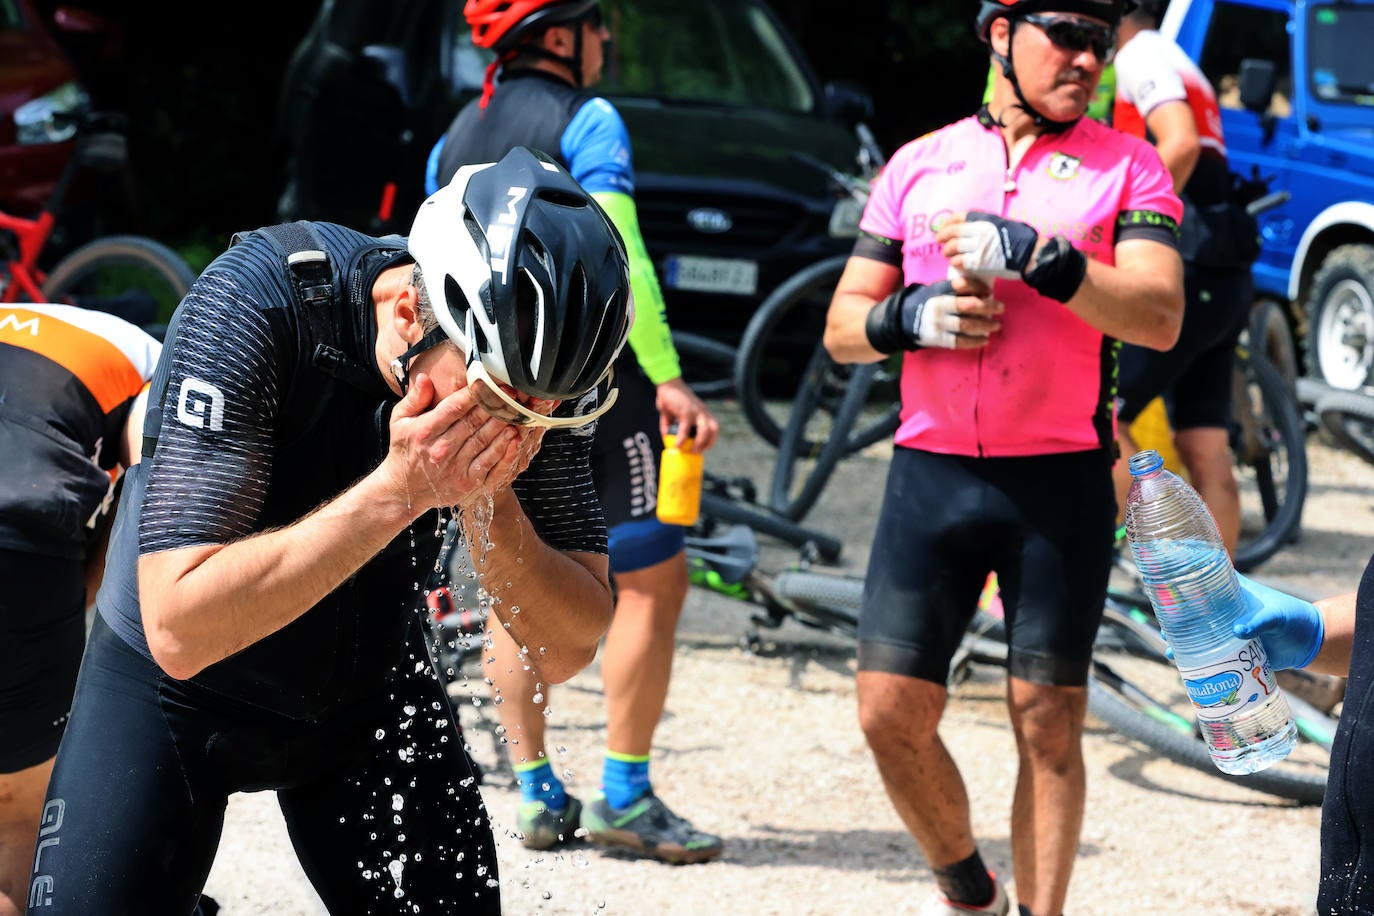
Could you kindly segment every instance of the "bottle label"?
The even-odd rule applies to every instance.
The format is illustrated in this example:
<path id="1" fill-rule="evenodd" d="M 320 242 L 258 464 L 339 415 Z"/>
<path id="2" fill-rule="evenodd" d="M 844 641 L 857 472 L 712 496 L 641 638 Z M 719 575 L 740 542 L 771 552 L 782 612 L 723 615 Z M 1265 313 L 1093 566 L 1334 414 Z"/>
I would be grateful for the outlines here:
<path id="1" fill-rule="evenodd" d="M 1197 667 L 1178 666 L 1185 688 L 1201 719 L 1225 719 L 1264 703 L 1279 690 L 1275 677 L 1264 649 L 1258 639 L 1241 643 L 1238 652 L 1226 658 Z"/>

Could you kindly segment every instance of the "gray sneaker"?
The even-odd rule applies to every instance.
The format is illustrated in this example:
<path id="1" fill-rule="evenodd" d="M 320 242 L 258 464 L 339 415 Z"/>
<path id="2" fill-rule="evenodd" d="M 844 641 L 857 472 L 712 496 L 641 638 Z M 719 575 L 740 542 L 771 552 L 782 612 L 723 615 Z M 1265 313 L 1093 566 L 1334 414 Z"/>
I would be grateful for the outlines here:
<path id="1" fill-rule="evenodd" d="M 579 825 L 583 809 L 581 801 L 568 794 L 566 807 L 561 811 L 554 812 L 542 801 L 521 802 L 517 815 L 517 823 L 522 845 L 526 848 L 536 850 L 546 850 L 572 842 Z"/>
<path id="2" fill-rule="evenodd" d="M 718 857 L 723 849 L 722 838 L 698 830 L 688 821 L 672 812 L 657 796 L 650 792 L 623 810 L 612 808 L 601 793 L 583 811 L 582 824 L 587 829 L 589 840 L 600 845 L 628 849 L 674 864 L 687 864 L 704 862 Z"/>

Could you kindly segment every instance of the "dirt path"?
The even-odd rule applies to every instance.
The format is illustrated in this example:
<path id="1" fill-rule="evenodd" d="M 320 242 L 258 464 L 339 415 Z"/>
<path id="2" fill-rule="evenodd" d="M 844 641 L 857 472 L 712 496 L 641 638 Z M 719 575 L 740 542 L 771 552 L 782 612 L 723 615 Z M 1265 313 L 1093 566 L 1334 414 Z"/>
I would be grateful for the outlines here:
<path id="1" fill-rule="evenodd" d="M 506 912 L 514 914 L 847 914 L 911 911 L 932 885 L 930 873 L 882 791 L 854 715 L 852 648 L 839 640 L 793 626 L 764 634 L 776 644 L 763 655 L 743 652 L 739 641 L 749 631 L 746 606 L 694 590 L 682 622 L 672 692 L 656 740 L 653 774 L 657 792 L 681 813 L 727 839 L 725 857 L 710 865 L 675 867 L 603 853 L 584 844 L 553 853 L 529 853 L 508 835 L 517 799 L 489 736 L 486 709 L 465 698 L 461 716 L 473 739 L 474 755 L 491 773 L 483 791 L 497 825 Z M 1311 914 L 1318 869 L 1319 809 L 1296 805 L 1168 763 L 1090 720 L 1086 746 L 1090 781 L 1088 807 L 1067 914 Z M 1311 440 L 1312 484 L 1301 539 L 1264 566 L 1258 577 L 1317 595 L 1353 588 L 1374 547 L 1374 470 Z M 982 669 L 954 692 L 942 732 L 966 775 L 982 854 L 996 871 L 1011 880 L 1008 814 L 1014 776 L 1014 753 L 999 671 Z M 315 916 L 322 911 L 295 864 L 271 795 L 236 796 L 207 891 L 221 902 L 223 915 Z M 573 793 L 585 796 L 595 791 L 604 734 L 599 678 L 595 665 L 552 693 L 550 745 Z M 846 538 L 844 567 L 861 572 L 884 472 L 883 448 L 845 462 L 810 518 Z M 707 460 L 713 470 L 763 479 L 771 457 L 729 414 L 727 439 Z M 781 562 L 788 552 L 773 549 L 767 561 Z"/>

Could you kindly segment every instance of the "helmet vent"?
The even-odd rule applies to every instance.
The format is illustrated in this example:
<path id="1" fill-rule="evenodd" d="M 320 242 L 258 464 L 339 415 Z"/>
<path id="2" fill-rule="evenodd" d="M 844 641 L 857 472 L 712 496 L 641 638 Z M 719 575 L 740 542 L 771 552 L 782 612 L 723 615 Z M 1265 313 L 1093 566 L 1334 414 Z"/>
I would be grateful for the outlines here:
<path id="1" fill-rule="evenodd" d="M 461 328 L 466 324 L 467 314 L 471 306 L 459 283 L 453 275 L 447 274 L 444 280 L 443 290 L 444 296 L 444 305 L 452 316 L 457 326 Z"/>
<path id="2" fill-rule="evenodd" d="M 545 188 L 537 190 L 537 197 L 542 200 L 558 206 L 580 209 L 587 207 L 587 199 L 556 189 Z"/>

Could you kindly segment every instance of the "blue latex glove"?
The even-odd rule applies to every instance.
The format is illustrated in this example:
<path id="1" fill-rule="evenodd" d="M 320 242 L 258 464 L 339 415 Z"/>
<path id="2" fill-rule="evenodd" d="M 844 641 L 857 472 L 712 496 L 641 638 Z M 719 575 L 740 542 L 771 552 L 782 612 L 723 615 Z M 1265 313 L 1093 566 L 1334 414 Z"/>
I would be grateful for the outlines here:
<path id="1" fill-rule="evenodd" d="M 1324 639 L 1324 623 L 1319 611 L 1312 603 L 1256 582 L 1238 574 L 1247 612 L 1233 624 L 1233 633 L 1238 637 L 1246 639 L 1259 638 L 1274 669 L 1301 668 L 1309 665 L 1320 649 Z"/>

